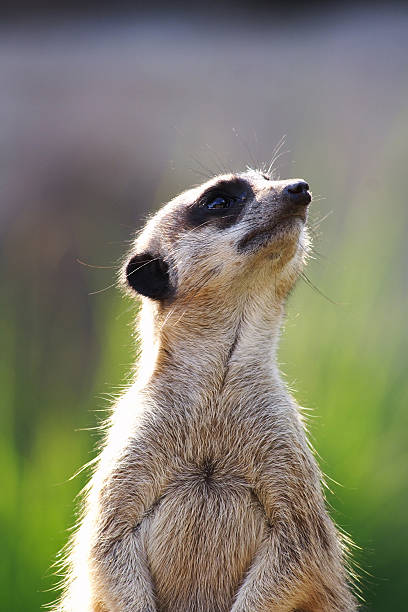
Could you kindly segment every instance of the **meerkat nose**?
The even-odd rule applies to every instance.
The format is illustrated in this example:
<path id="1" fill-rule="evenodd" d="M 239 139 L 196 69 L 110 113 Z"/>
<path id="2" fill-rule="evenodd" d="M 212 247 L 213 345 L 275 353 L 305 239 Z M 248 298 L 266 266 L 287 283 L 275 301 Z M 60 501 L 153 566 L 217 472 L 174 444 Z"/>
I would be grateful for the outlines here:
<path id="1" fill-rule="evenodd" d="M 300 180 L 285 187 L 283 191 L 284 195 L 292 202 L 296 204 L 304 205 L 308 205 L 311 200 L 311 196 L 309 192 L 309 186 L 306 181 Z"/>

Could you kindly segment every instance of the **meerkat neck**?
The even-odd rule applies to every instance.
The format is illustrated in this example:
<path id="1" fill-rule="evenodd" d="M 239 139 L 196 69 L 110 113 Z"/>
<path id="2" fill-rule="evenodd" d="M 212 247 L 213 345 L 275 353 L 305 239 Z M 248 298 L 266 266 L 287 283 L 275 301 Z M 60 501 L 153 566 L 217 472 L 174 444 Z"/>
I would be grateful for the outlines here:
<path id="1" fill-rule="evenodd" d="M 250 385 L 252 379 L 259 378 L 262 371 L 262 380 L 273 385 L 281 384 L 276 363 L 276 353 L 283 311 L 282 305 L 274 303 L 266 296 L 247 297 L 222 306 L 218 295 L 216 302 L 201 305 L 199 312 L 193 309 L 182 311 L 176 310 L 159 322 L 151 312 L 144 312 L 142 320 L 144 344 L 141 361 L 141 378 L 150 386 L 158 384 L 162 388 L 163 384 L 180 389 L 193 389 L 198 393 L 216 392 L 228 386 Z M 146 334 L 146 326 L 150 324 L 150 335 Z"/>

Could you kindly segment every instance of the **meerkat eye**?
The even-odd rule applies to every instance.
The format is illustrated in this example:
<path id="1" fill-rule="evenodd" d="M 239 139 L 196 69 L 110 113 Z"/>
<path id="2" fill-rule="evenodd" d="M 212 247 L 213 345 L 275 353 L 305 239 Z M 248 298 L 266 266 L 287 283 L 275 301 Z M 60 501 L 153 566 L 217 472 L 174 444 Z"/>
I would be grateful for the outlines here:
<path id="1" fill-rule="evenodd" d="M 210 200 L 205 204 L 206 208 L 211 209 L 209 210 L 219 209 L 223 209 L 231 207 L 235 202 L 235 200 L 234 199 L 222 196 L 218 196 Z"/>
<path id="2" fill-rule="evenodd" d="M 223 229 L 233 225 L 239 217 L 248 199 L 254 195 L 250 186 L 242 179 L 237 178 L 234 180 L 224 180 L 204 191 L 197 200 L 190 205 L 186 207 L 187 217 L 190 224 L 198 226 L 212 222 L 219 228 Z"/>
<path id="3" fill-rule="evenodd" d="M 226 195 L 218 195 L 210 197 L 204 204 L 205 208 L 212 210 L 218 210 L 227 209 L 232 207 L 238 204 L 243 204 L 247 198 L 247 194 L 248 193 L 244 192 L 236 196 Z"/>

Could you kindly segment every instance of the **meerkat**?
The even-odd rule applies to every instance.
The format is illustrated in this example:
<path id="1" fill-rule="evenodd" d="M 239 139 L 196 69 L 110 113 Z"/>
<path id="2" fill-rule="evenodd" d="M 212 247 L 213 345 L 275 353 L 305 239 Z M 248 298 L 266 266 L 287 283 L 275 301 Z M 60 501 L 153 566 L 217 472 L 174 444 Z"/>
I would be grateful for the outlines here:
<path id="1" fill-rule="evenodd" d="M 311 196 L 307 182 L 297 179 L 275 181 L 257 170 L 218 176 L 179 195 L 159 210 L 137 237 L 123 269 L 122 282 L 143 301 L 140 318 L 141 357 L 135 381 L 113 409 L 105 441 L 86 493 L 82 519 L 69 549 L 66 589 L 56 611 L 68 612 L 351 612 L 358 609 L 346 567 L 344 544 L 325 507 L 321 474 L 308 443 L 300 410 L 284 384 L 277 367 L 276 354 L 285 301 L 305 263 L 310 246 L 306 223 Z"/>

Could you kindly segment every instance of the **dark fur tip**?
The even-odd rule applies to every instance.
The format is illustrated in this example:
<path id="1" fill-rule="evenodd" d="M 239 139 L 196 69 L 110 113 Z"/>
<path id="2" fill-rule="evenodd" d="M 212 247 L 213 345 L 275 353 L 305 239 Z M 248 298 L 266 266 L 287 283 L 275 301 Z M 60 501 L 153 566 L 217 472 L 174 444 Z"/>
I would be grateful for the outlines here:
<path id="1" fill-rule="evenodd" d="M 133 256 L 126 266 L 126 280 L 130 287 L 136 292 L 146 297 L 156 300 L 161 300 L 169 298 L 173 293 L 173 288 L 171 287 L 169 274 L 168 265 L 160 256 L 155 256 L 147 252 Z"/>

